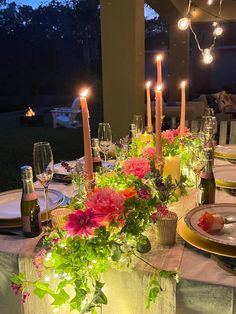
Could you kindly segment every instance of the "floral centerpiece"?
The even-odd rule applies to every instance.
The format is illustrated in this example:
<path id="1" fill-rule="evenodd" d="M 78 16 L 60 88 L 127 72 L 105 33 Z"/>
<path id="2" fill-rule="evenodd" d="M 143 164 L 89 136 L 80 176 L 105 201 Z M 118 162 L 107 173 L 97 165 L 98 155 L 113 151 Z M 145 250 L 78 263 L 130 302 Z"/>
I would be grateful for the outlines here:
<path id="1" fill-rule="evenodd" d="M 72 310 L 76 310 L 80 313 L 97 313 L 96 309 L 107 303 L 107 298 L 103 290 L 102 274 L 112 267 L 123 269 L 132 268 L 135 260 L 145 261 L 141 254 L 151 250 L 151 245 L 146 232 L 148 226 L 152 224 L 157 213 L 163 210 L 163 205 L 168 203 L 172 198 L 175 188 L 170 177 L 163 179 L 153 165 L 152 161 L 144 157 L 130 157 L 111 172 L 98 175 L 95 189 L 82 196 L 79 202 L 72 202 L 70 208 L 74 204 L 80 204 L 80 207 L 73 208 L 73 212 L 68 217 L 63 230 L 54 230 L 45 240 L 45 248 L 35 256 L 33 262 L 38 277 L 30 281 L 25 274 L 18 274 L 13 276 L 12 287 L 15 293 L 22 296 L 23 304 L 29 295 L 32 287 L 34 292 L 40 299 L 49 294 L 52 298 L 52 306 L 56 311 L 66 304 Z M 147 263 L 154 271 L 147 289 L 147 305 L 156 299 L 158 292 L 161 291 L 160 278 L 175 276 L 177 272 L 158 269 Z M 68 288 L 72 289 L 72 293 L 68 293 Z M 51 280 L 55 276 L 55 281 Z"/>

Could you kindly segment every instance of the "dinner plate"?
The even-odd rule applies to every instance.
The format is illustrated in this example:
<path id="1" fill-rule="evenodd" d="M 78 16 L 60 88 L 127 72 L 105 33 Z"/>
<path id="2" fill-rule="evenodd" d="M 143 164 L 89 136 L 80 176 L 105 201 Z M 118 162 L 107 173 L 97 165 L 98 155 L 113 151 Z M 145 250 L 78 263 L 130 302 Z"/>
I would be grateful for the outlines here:
<path id="1" fill-rule="evenodd" d="M 22 192 L 21 188 L 16 190 L 9 191 L 0 193 L 0 225 L 5 227 L 10 226 L 15 226 L 13 227 L 21 226 L 21 221 L 20 204 Z M 61 205 L 65 200 L 65 196 L 60 192 L 56 190 L 49 189 L 48 194 L 48 199 L 49 211 Z M 44 221 L 45 215 L 46 209 L 43 189 L 36 189 L 35 190 L 37 194 L 40 207 L 41 214 Z"/>
<path id="2" fill-rule="evenodd" d="M 208 233 L 198 226 L 199 219 L 206 211 L 210 213 L 216 213 L 221 215 L 229 221 L 236 221 L 236 204 L 223 203 L 221 204 L 210 204 L 197 207 L 189 211 L 185 216 L 184 220 L 189 229 L 198 236 L 200 236 L 205 239 L 209 240 L 214 243 L 227 245 L 232 246 L 236 246 L 236 223 L 225 224 L 222 230 L 218 232 L 212 233 Z M 235 249 L 236 252 L 236 247 Z"/>
<path id="3" fill-rule="evenodd" d="M 61 163 L 57 163 L 55 164 L 54 165 L 54 172 L 56 175 L 67 176 L 69 175 L 71 171 L 67 171 L 65 167 L 62 166 Z M 76 160 L 71 160 L 73 161 L 66 161 L 69 165 L 71 168 L 75 168 L 76 164 Z"/>
<path id="4" fill-rule="evenodd" d="M 236 189 L 236 166 L 234 165 L 224 165 L 220 166 L 214 167 L 214 172 L 215 182 L 217 187 L 232 189 Z"/>
<path id="5" fill-rule="evenodd" d="M 215 157 L 218 157 L 228 159 L 232 159 L 232 160 L 236 159 L 236 145 L 232 145 L 228 144 L 226 145 L 218 145 L 215 147 L 215 151 L 214 153 Z"/>
<path id="6" fill-rule="evenodd" d="M 213 242 L 201 237 L 195 233 L 190 229 L 188 227 L 185 222 L 184 218 L 182 218 L 178 221 L 177 228 L 177 233 L 187 242 L 193 246 L 204 251 L 218 255 L 223 256 L 234 258 L 236 258 L 236 252 L 235 247 L 218 243 Z"/>

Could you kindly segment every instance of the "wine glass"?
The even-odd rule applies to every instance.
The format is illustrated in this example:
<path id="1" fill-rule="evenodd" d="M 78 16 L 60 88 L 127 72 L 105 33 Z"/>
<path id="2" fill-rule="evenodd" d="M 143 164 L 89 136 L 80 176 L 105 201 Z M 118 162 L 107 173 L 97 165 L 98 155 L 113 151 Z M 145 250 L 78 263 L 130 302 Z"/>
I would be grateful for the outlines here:
<path id="1" fill-rule="evenodd" d="M 104 155 L 105 167 L 107 163 L 107 161 L 108 153 L 112 143 L 112 133 L 111 128 L 109 123 L 99 123 L 98 133 L 99 145 L 101 151 L 102 151 Z"/>
<path id="2" fill-rule="evenodd" d="M 137 136 L 143 133 L 143 122 L 142 115 L 134 115 L 133 119 L 133 123 L 135 126 L 136 136 Z"/>
<path id="3" fill-rule="evenodd" d="M 200 176 L 201 171 L 202 171 L 206 164 L 206 157 L 204 145 L 204 134 L 200 133 L 199 133 L 192 136 L 192 140 L 189 147 L 188 151 L 189 157 L 189 165 L 194 173 L 195 175 L 195 182 L 196 190 L 198 191 L 199 182 Z M 197 195 L 196 206 L 198 206 L 198 192 Z"/>
<path id="4" fill-rule="evenodd" d="M 45 202 L 46 210 L 46 222 L 47 224 L 45 230 L 47 232 L 49 232 L 50 228 L 48 224 L 49 219 L 48 206 L 48 188 L 49 184 L 52 179 L 53 175 L 53 168 L 54 164 L 52 151 L 50 145 L 50 143 L 46 142 L 36 142 L 38 143 L 34 143 L 33 158 L 34 171 L 37 179 L 42 184 L 44 191 Z"/>

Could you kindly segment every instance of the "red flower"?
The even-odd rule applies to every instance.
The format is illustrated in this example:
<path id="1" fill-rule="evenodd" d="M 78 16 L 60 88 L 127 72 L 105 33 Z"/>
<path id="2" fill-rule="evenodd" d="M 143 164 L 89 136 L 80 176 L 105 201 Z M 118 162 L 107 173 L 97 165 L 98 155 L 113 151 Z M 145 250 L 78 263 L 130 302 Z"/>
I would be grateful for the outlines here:
<path id="1" fill-rule="evenodd" d="M 110 222 L 114 219 L 119 222 L 121 216 L 123 216 L 124 206 L 125 197 L 119 193 L 114 189 L 110 188 L 104 188 L 102 189 L 98 189 L 92 193 L 91 193 L 87 199 L 85 204 L 87 209 L 88 208 L 92 208 L 98 217 L 109 222 Z"/>
<path id="2" fill-rule="evenodd" d="M 220 231 L 224 226 L 224 218 L 219 214 L 218 214 L 206 212 L 204 214 L 203 213 L 199 219 L 199 221 L 198 226 L 208 233 L 212 233 Z"/>
<path id="3" fill-rule="evenodd" d="M 67 223 L 65 224 L 65 228 L 67 231 L 69 235 L 73 236 L 78 235 L 87 237 L 94 234 L 94 230 L 102 225 L 101 222 L 102 219 L 96 214 L 94 210 L 90 208 L 84 211 L 80 210 L 78 210 L 73 213 L 69 214 Z"/>

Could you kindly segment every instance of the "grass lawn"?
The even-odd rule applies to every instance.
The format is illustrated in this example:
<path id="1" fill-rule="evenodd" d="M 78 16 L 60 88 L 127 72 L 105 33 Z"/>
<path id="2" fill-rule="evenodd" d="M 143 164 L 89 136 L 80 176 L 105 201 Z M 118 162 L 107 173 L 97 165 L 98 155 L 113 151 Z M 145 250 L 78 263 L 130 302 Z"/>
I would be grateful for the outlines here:
<path id="1" fill-rule="evenodd" d="M 19 124 L 19 116 L 22 114 L 18 112 L 13 112 L 9 113 L 0 113 L 0 137 L 1 141 L 0 160 L 0 191 L 4 191 L 20 187 L 22 186 L 20 176 L 20 167 L 27 164 L 32 165 L 33 142 L 46 141 L 50 142 L 53 152 L 55 164 L 61 160 L 71 160 L 83 156 L 83 135 L 82 128 L 73 129 L 61 128 L 53 129 L 52 118 L 49 112 L 44 114 L 44 125 L 35 127 L 29 127 Z M 91 137 L 97 137 L 97 124 L 102 121 L 102 111 L 94 108 L 94 111 L 90 113 L 91 117 Z"/>

